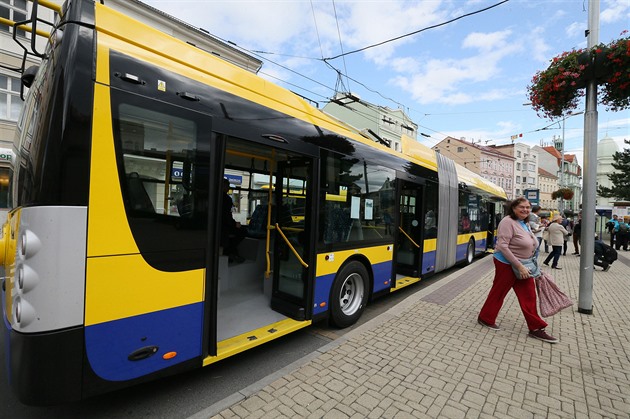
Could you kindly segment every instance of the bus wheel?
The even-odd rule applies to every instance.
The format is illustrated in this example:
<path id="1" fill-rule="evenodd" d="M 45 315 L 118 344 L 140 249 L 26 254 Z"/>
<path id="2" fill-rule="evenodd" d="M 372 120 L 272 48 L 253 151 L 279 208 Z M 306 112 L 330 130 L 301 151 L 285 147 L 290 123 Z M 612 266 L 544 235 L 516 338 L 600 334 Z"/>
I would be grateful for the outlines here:
<path id="1" fill-rule="evenodd" d="M 465 264 L 469 266 L 472 262 L 474 258 L 475 243 L 473 239 L 471 238 L 468 243 L 466 254 Z"/>
<path id="2" fill-rule="evenodd" d="M 360 317 L 367 303 L 369 282 L 369 275 L 364 265 L 356 261 L 352 261 L 343 267 L 336 277 L 332 289 L 330 303 L 330 320 L 333 325 L 340 328 L 345 328 L 355 323 Z"/>

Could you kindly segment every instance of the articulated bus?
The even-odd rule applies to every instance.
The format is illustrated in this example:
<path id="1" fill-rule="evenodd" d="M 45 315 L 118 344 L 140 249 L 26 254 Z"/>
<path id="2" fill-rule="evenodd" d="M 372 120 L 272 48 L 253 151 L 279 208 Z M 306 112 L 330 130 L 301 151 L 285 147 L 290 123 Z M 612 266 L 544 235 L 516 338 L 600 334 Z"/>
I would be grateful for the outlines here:
<path id="1" fill-rule="evenodd" d="M 133 20 L 97 1 L 71 0 L 59 8 L 39 67 L 23 69 L 23 82 L 27 90 L 14 146 L 15 159 L 11 184 L 13 206 L 2 229 L 0 256 L 6 274 L 2 281 L 5 352 L 10 384 L 22 403 L 42 405 L 72 401 L 211 364 L 324 319 L 341 329 L 357 322 L 369 300 L 397 290 L 457 264 L 467 264 L 492 247 L 495 220 L 507 196 L 502 189 L 418 143 L 406 142 L 404 154 L 375 143 L 292 93 L 226 61 Z M 229 180 L 234 216 L 249 232 L 238 248 L 244 262 L 232 263 L 222 253 L 220 235 L 224 177 Z"/>

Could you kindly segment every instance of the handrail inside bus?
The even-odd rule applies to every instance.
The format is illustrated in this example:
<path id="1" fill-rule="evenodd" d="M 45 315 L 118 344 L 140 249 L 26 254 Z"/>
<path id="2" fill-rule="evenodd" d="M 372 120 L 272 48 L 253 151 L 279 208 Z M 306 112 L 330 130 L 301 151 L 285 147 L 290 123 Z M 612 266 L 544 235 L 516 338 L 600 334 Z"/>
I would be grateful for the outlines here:
<path id="1" fill-rule="evenodd" d="M 298 260 L 301 264 L 303 266 L 308 269 L 308 264 L 304 261 L 290 242 L 280 227 L 278 223 L 275 224 L 276 229 L 294 254 Z"/>
<path id="2" fill-rule="evenodd" d="M 399 226 L 398 229 L 399 227 L 400 232 L 402 232 L 404 236 L 406 236 L 409 240 L 416 248 L 420 248 L 420 246 L 402 229 L 403 228 Z"/>

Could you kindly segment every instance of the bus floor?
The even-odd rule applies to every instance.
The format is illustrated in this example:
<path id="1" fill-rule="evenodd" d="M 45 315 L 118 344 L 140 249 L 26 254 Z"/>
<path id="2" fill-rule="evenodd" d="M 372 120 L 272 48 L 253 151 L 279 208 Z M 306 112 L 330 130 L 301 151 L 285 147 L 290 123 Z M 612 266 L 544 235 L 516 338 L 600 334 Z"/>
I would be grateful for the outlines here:
<path id="1" fill-rule="evenodd" d="M 264 279 L 265 263 L 264 241 L 248 238 L 239 245 L 239 254 L 244 255 L 246 259 L 242 264 L 228 264 L 228 256 L 219 256 L 219 291 L 217 321 L 217 338 L 219 342 L 232 337 L 240 335 L 270 324 L 286 319 L 287 317 L 270 309 L 271 289 L 270 284 L 271 278 Z"/>

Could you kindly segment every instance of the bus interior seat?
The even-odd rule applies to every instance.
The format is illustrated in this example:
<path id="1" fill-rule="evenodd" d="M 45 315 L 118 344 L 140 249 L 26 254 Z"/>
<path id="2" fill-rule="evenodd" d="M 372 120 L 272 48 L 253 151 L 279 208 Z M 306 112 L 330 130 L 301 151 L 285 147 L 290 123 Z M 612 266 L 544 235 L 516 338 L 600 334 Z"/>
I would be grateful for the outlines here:
<path id="1" fill-rule="evenodd" d="M 128 190 L 131 209 L 137 211 L 155 213 L 155 209 L 150 197 L 145 188 L 142 180 L 137 172 L 132 172 L 127 175 Z"/>

